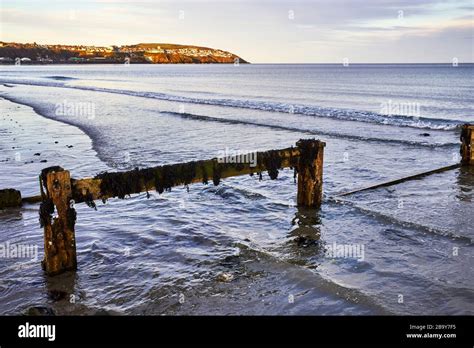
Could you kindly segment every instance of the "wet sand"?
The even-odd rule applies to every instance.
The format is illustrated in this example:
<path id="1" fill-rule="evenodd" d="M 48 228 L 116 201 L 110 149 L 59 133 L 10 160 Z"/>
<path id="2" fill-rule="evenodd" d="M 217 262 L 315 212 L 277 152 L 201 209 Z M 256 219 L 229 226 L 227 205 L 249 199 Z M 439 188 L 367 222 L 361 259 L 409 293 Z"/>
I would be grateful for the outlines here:
<path id="1" fill-rule="evenodd" d="M 0 212 L 1 225 L 0 242 L 34 243 L 41 252 L 37 260 L 1 259 L 0 276 L 1 314 L 26 314 L 32 306 L 48 306 L 57 314 L 245 314 L 472 314 L 472 231 L 466 228 L 472 225 L 472 172 L 456 170 L 403 184 L 355 195 L 346 202 L 337 203 L 328 198 L 339 192 L 454 163 L 459 152 L 458 136 L 454 130 L 430 130 L 430 137 L 420 136 L 421 129 L 378 125 L 291 114 L 283 114 L 223 106 L 186 104 L 186 112 L 200 116 L 190 119 L 169 110 L 180 110 L 181 104 L 152 97 L 69 88 L 10 84 L 11 88 L 0 86 L 2 95 L 36 109 L 3 101 L 0 140 L 3 158 L 0 176 L 8 186 L 38 194 L 37 176 L 42 168 L 52 165 L 62 165 L 76 177 L 92 176 L 110 166 L 114 171 L 211 157 L 222 147 L 266 149 L 289 146 L 300 138 L 312 136 L 328 141 L 325 156 L 325 201 L 320 211 L 305 211 L 294 206 L 295 188 L 291 171 L 282 170 L 276 181 L 246 177 L 231 178 L 218 186 L 197 184 L 160 195 L 153 191 L 149 200 L 144 194 L 122 200 L 112 199 L 105 205 L 98 201 L 96 212 L 83 204 L 77 204 L 78 219 L 76 228 L 79 268 L 77 273 L 51 278 L 45 277 L 40 267 L 43 241 L 36 204 Z M 65 100 L 94 103 L 97 114 L 93 120 L 54 114 L 55 106 Z M 324 252 L 333 243 L 365 246 L 365 260 L 351 258 L 333 259 Z M 283 118 L 292 120 L 298 129 L 281 129 L 273 126 Z M 265 127 L 233 120 L 243 115 L 265 123 Z M 338 129 L 339 124 L 345 124 L 344 134 L 327 136 L 324 131 Z M 85 85 L 104 82 L 93 75 L 80 81 Z M 153 91 L 161 76 L 155 76 L 145 90 Z M 23 161 L 14 161 L 17 149 Z M 109 85 L 128 87 L 114 80 Z M 286 92 L 276 95 L 292 100 Z M 148 77 L 149 70 L 143 66 L 143 75 Z M 404 303 L 398 303 L 400 294 L 404 294 Z M 46 71 L 40 76 L 59 75 Z M 356 133 L 348 139 L 345 132 Z"/>
<path id="2" fill-rule="evenodd" d="M 109 169 L 106 165 L 100 161 L 92 147 L 91 140 L 81 131 L 75 127 L 39 116 L 32 108 L 0 98 L 0 110 L 2 110 L 0 117 L 0 176 L 2 180 L 1 188 L 13 188 L 21 190 L 23 197 L 40 194 L 38 176 L 43 168 L 59 165 L 66 169 L 71 171 L 71 175 L 77 177 L 85 177 L 94 175 L 98 172 Z"/>
<path id="3" fill-rule="evenodd" d="M 128 310 L 127 314 L 148 315 L 192 315 L 207 314 L 211 315 L 272 314 L 313 314 L 316 306 L 327 314 L 385 314 L 390 313 L 368 299 L 365 307 L 347 293 L 347 298 L 332 295 L 336 286 L 309 271 L 272 257 L 267 253 L 249 249 L 244 244 L 233 248 L 240 251 L 236 255 L 224 257 L 208 280 L 194 288 L 162 286 L 153 288 L 148 295 L 149 300 Z M 102 170 L 110 169 L 98 159 L 88 137 L 75 127 L 41 117 L 30 107 L 0 99 L 0 109 L 4 112 L 1 117 L 0 140 L 1 160 L 0 173 L 2 186 L 20 189 L 24 196 L 39 194 L 37 176 L 43 168 L 56 165 L 69 169 L 77 177 L 91 176 Z M 113 306 L 82 304 L 85 294 L 79 290 L 78 277 L 88 276 L 89 271 L 86 265 L 81 265 L 78 274 L 68 273 L 55 277 L 44 277 L 40 264 L 43 254 L 42 231 L 37 220 L 38 204 L 26 204 L 22 208 L 0 211 L 0 220 L 10 228 L 22 230 L 13 241 L 6 235 L 0 236 L 0 241 L 36 245 L 40 251 L 37 259 L 15 259 L 2 261 L 5 273 L 10 269 L 22 274 L 23 280 L 6 277 L 0 286 L 2 301 L 9 309 L 1 314 L 23 314 L 36 315 L 47 312 L 57 315 L 120 315 L 126 313 Z M 93 252 L 78 245 L 79 258 L 93 258 Z M 88 208 L 80 206 L 78 210 L 79 215 L 88 213 Z M 30 285 L 16 287 L 23 282 Z M 342 286 L 339 291 L 345 292 Z"/>

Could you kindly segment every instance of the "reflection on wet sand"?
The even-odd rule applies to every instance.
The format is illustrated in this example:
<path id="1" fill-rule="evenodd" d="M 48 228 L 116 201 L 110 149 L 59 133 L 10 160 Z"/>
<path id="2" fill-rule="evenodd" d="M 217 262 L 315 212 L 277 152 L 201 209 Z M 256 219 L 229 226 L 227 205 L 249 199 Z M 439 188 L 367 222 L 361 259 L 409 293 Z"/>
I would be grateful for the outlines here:
<path id="1" fill-rule="evenodd" d="M 455 197 L 460 201 L 467 202 L 472 202 L 473 197 L 474 179 L 474 166 L 461 166 L 457 173 L 456 181 L 458 188 L 458 192 Z"/>
<path id="2" fill-rule="evenodd" d="M 309 268 L 315 268 L 318 266 L 307 261 L 312 259 L 324 253 L 324 249 L 320 239 L 321 237 L 321 232 L 320 228 L 322 223 L 319 211 L 313 208 L 297 207 L 295 215 L 291 222 L 292 228 L 287 235 L 289 239 L 285 246 L 288 247 L 287 254 L 291 263 L 307 266 Z"/>

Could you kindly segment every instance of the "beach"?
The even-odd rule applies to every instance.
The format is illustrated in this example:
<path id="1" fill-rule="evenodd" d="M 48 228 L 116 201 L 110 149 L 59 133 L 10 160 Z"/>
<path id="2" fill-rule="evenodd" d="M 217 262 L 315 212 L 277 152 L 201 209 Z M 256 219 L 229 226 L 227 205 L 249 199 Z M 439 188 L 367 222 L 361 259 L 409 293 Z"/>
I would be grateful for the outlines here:
<path id="1" fill-rule="evenodd" d="M 220 186 L 198 184 L 174 188 L 171 192 L 143 194 L 97 203 L 97 212 L 84 204 L 76 204 L 78 271 L 50 278 L 41 271 L 43 232 L 38 223 L 38 205 L 28 203 L 21 208 L 0 211 L 0 243 L 38 245 L 38 258 L 0 258 L 0 314 L 25 314 L 33 307 L 49 307 L 57 314 L 139 314 L 164 315 L 233 314 L 346 315 L 407 314 L 474 314 L 473 191 L 474 169 L 465 167 L 404 183 L 336 199 L 338 193 L 459 162 L 459 125 L 473 122 L 472 66 L 405 65 L 332 66 L 314 65 L 170 66 L 0 66 L 0 188 L 16 188 L 25 196 L 39 194 L 38 176 L 42 168 L 58 165 L 70 171 L 74 178 L 90 177 L 104 171 L 114 171 L 213 158 L 226 149 L 257 151 L 293 146 L 301 138 L 314 138 L 325 141 L 324 200 L 320 211 L 295 207 L 296 191 L 292 170 L 281 170 L 277 180 L 246 176 L 224 179 Z M 338 257 L 327 252 L 338 245 L 359 246 L 357 257 Z"/>

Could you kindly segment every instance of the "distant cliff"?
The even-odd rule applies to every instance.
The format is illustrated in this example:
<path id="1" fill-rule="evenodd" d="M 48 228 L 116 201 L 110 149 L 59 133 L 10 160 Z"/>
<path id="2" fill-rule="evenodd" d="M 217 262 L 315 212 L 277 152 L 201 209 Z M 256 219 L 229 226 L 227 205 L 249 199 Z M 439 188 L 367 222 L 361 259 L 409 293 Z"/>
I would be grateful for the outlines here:
<path id="1" fill-rule="evenodd" d="M 224 64 L 247 63 L 247 61 L 232 53 L 218 49 L 196 46 L 156 43 L 142 43 L 134 45 L 120 46 L 107 46 L 63 45 L 44 45 L 33 43 L 12 43 L 0 42 L 0 64 L 45 64 L 91 63 L 123 63 L 180 64 L 186 63 L 195 64 L 208 64 L 215 63 Z"/>

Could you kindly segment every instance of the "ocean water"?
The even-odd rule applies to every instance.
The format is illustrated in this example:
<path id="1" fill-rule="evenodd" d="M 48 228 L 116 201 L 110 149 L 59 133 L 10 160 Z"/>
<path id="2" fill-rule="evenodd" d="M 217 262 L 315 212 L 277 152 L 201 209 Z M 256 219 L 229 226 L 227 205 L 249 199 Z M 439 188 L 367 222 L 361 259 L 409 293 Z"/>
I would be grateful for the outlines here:
<path id="1" fill-rule="evenodd" d="M 148 198 L 143 194 L 98 204 L 97 211 L 79 204 L 76 231 L 79 271 L 51 278 L 45 277 L 38 262 L 42 256 L 42 230 L 38 224 L 37 204 L 0 212 L 0 243 L 38 244 L 38 259 L 0 258 L 0 314 L 25 313 L 31 306 L 49 306 L 59 314 L 191 314 L 307 314 L 312 315 L 431 314 L 474 314 L 474 190 L 474 169 L 466 167 L 387 187 L 338 198 L 337 193 L 459 162 L 459 124 L 474 123 L 474 65 L 423 65 L 130 65 L 0 66 L 0 186 L 20 189 L 25 196 L 39 193 L 37 176 L 42 168 L 60 164 L 78 178 L 92 176 L 104 170 L 114 171 L 216 157 L 223 150 L 253 151 L 289 147 L 302 137 L 325 140 L 324 201 L 320 211 L 295 207 L 296 188 L 291 171 L 283 169 L 276 180 L 246 176 L 227 179 L 219 186 L 197 184 Z M 336 245 L 358 247 L 358 256 L 335 257 L 328 252 Z"/>

